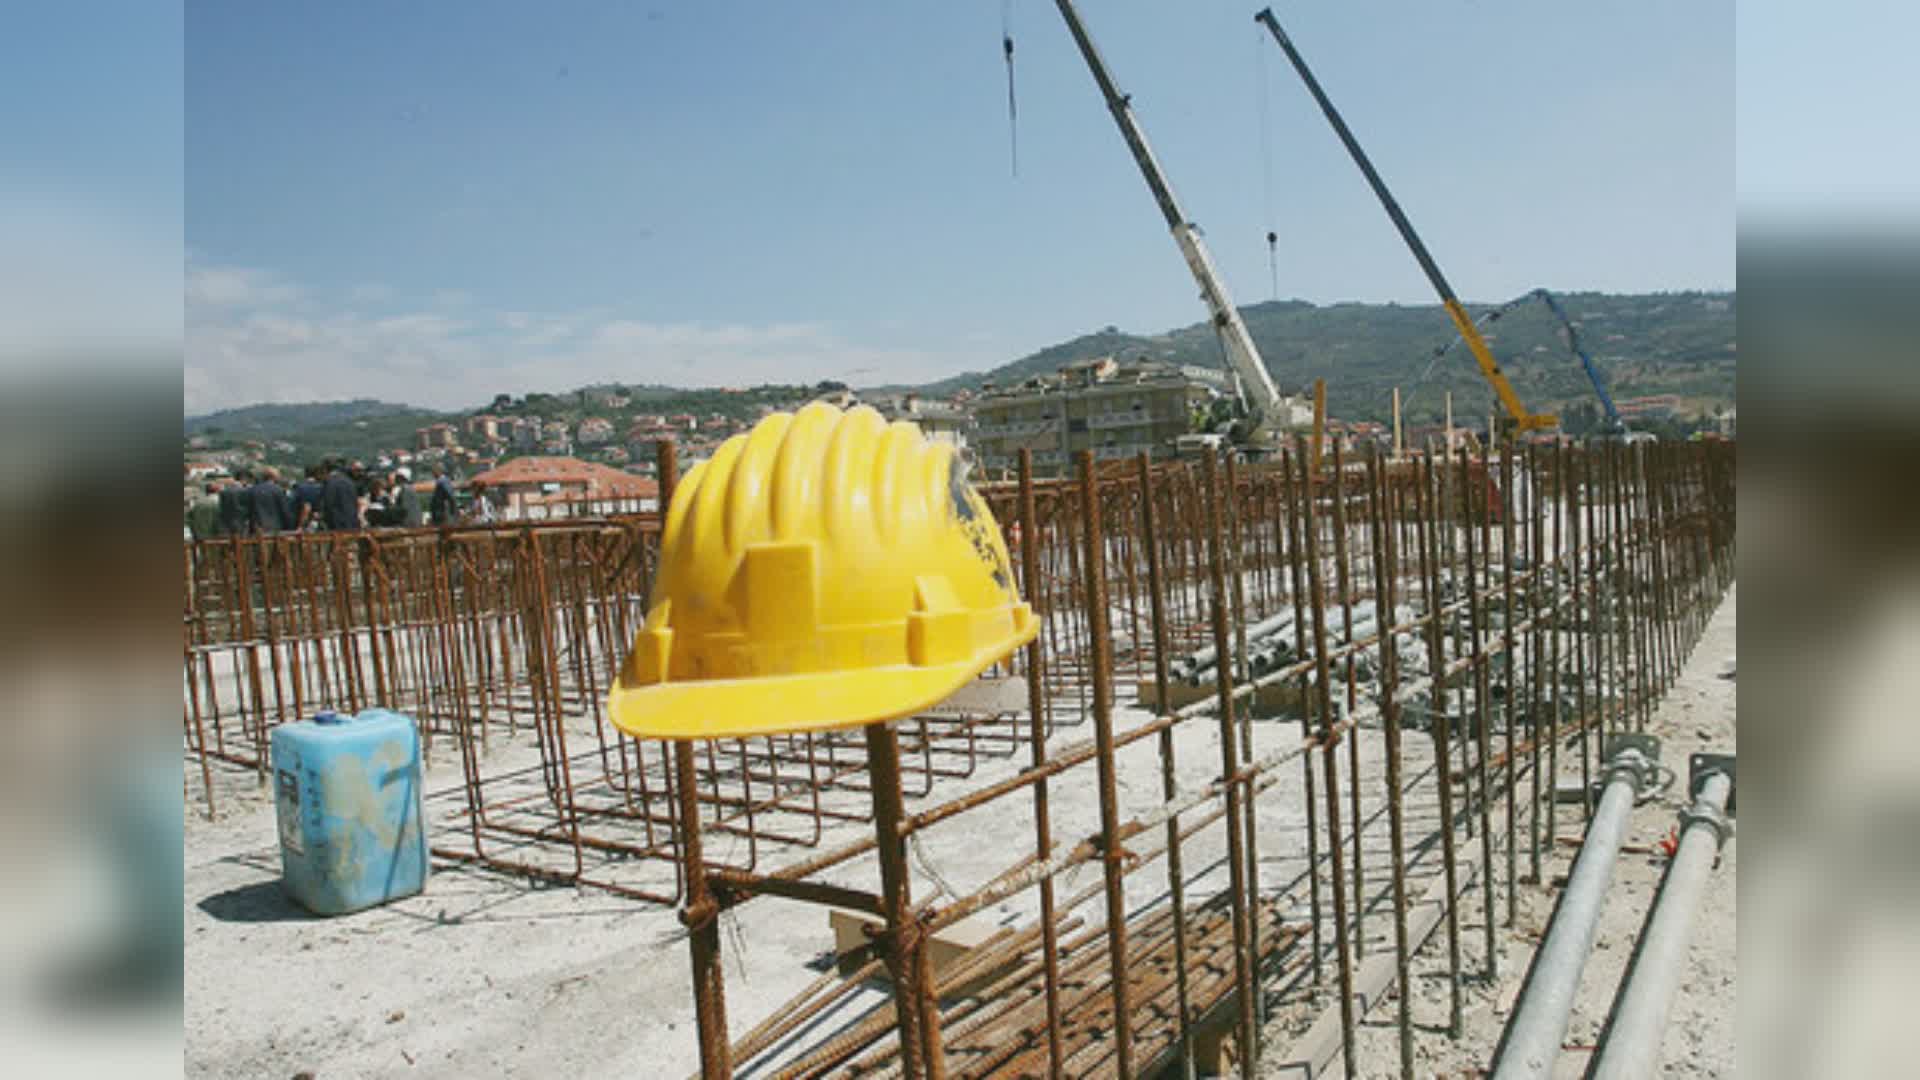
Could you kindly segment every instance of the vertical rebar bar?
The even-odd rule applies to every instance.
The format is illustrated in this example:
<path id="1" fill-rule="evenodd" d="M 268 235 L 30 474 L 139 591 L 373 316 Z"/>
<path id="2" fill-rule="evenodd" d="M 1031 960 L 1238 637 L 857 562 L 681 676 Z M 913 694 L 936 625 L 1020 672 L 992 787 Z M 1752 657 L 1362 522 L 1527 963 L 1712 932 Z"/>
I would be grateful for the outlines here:
<path id="1" fill-rule="evenodd" d="M 882 879 L 881 899 L 886 921 L 884 953 L 892 988 L 903 1075 L 909 1080 L 943 1075 L 938 1003 L 920 928 L 913 911 L 904 840 L 900 830 L 904 814 L 900 769 L 900 747 L 894 727 L 885 722 L 869 724 L 864 728 L 870 778 L 876 841 Z"/>
<path id="2" fill-rule="evenodd" d="M 1354 639 L 1354 621 L 1346 509 L 1346 473 L 1341 439 L 1332 441 L 1333 477 L 1332 523 L 1335 551 L 1336 582 L 1342 614 L 1341 646 L 1350 647 Z M 1353 950 L 1356 959 L 1364 959 L 1366 951 L 1364 923 L 1366 897 L 1362 847 L 1363 822 L 1360 739 L 1348 738 L 1349 770 L 1348 785 L 1351 819 L 1354 824 L 1352 835 L 1352 876 L 1355 901 L 1353 912 Z M 1344 663 L 1344 703 L 1347 716 L 1357 707 L 1355 652 L 1349 650 Z M 1392 624 L 1391 611 L 1380 606 L 1376 595 L 1377 626 L 1384 628 Z"/>
<path id="3" fill-rule="evenodd" d="M 1530 882 L 1541 884 L 1542 830 L 1541 816 L 1542 756 L 1543 727 L 1539 716 L 1543 710 L 1546 609 L 1542 607 L 1542 579 L 1547 561 L 1543 553 L 1544 537 L 1543 483 L 1539 468 L 1537 443 L 1528 443 L 1526 462 L 1529 524 L 1527 610 L 1530 626 L 1528 638 L 1529 676 L 1528 726 L 1530 753 L 1530 789 L 1531 801 L 1529 817 Z"/>
<path id="4" fill-rule="evenodd" d="M 1163 575 L 1159 557 L 1155 499 L 1149 456 L 1143 451 L 1136 462 L 1140 490 L 1141 536 L 1146 567 L 1154 670 L 1156 711 L 1162 715 L 1172 712 L 1168 698 L 1169 689 L 1168 648 Z M 1167 873 L 1170 907 L 1174 928 L 1175 985 L 1179 1043 L 1183 1077 L 1192 1080 L 1194 1070 L 1187 949 L 1187 930 L 1182 851 L 1178 814 L 1170 816 L 1166 824 Z M 1171 802 L 1178 794 L 1174 733 L 1170 724 L 1158 733 L 1162 797 Z"/>
<path id="5" fill-rule="evenodd" d="M 1240 492 L 1235 454 L 1225 456 L 1224 469 L 1226 492 L 1224 507 L 1227 517 L 1227 565 L 1236 656 L 1237 681 L 1248 681 L 1252 676 L 1246 628 L 1252 620 L 1246 608 L 1242 551 Z M 1246 855 L 1246 888 L 1249 912 L 1259 911 L 1259 851 L 1255 793 L 1250 785 L 1243 803 L 1244 823 L 1243 832 Z M 1256 759 L 1253 738 L 1253 704 L 1252 700 L 1239 714 L 1241 764 L 1246 765 Z M 1260 957 L 1260 919 L 1248 917 L 1248 947 L 1251 957 Z M 1264 994 L 1255 993 L 1255 1015 L 1257 1027 L 1264 1029 L 1267 1017 Z"/>
<path id="6" fill-rule="evenodd" d="M 1448 934 L 1448 973 L 1450 994 L 1449 1035 L 1458 1039 L 1463 1025 L 1459 896 L 1452 785 L 1448 773 L 1451 760 L 1446 701 L 1445 650 L 1434 536 L 1436 521 L 1433 494 L 1433 461 L 1431 453 L 1423 458 L 1415 474 L 1417 497 L 1418 536 L 1429 642 L 1429 669 L 1432 674 L 1432 706 L 1439 720 L 1430 728 L 1434 738 L 1444 881 L 1446 889 L 1445 918 Z M 1491 843 L 1491 837 L 1485 837 L 1482 843 Z"/>
<path id="7" fill-rule="evenodd" d="M 1496 945 L 1494 847 L 1491 826 L 1491 795 L 1489 761 L 1491 750 L 1491 719 L 1489 659 L 1483 646 L 1487 630 L 1481 574 L 1487 567 L 1476 565 L 1472 485 L 1468 480 L 1473 471 L 1468 449 L 1462 445 L 1457 456 L 1461 476 L 1462 542 L 1463 546 L 1469 640 L 1474 689 L 1473 730 L 1462 739 L 1473 741 L 1479 796 L 1477 804 L 1481 841 L 1480 847 L 1485 961 L 1489 985 L 1498 980 L 1498 951 Z M 1492 505 L 1483 487 L 1481 499 L 1483 523 Z M 1483 458 L 1482 477 L 1489 476 Z"/>
<path id="8" fill-rule="evenodd" d="M 1317 811 L 1312 752 L 1311 747 L 1301 755 L 1307 850 L 1311 940 L 1309 959 L 1312 981 L 1316 986 L 1323 982 L 1322 957 L 1323 947 L 1321 889 L 1317 868 L 1319 864 Z M 1281 467 L 1289 556 L 1290 588 L 1295 616 L 1294 624 L 1297 644 L 1308 623 L 1302 534 L 1301 527 L 1304 517 L 1296 484 L 1294 480 L 1296 463 L 1291 453 L 1282 453 Z M 1303 668 L 1297 686 L 1303 740 L 1312 737 L 1311 713 L 1308 707 L 1310 676 Z"/>
<path id="9" fill-rule="evenodd" d="M 1049 1073 L 1050 1077 L 1061 1077 L 1064 1059 L 1061 1041 L 1058 953 L 1054 887 L 1051 875 L 1039 880 Z M 1035 597 L 1040 576 L 1038 547 L 1040 542 L 1033 488 L 1031 450 L 1022 446 L 1018 459 L 1020 556 L 1026 595 Z M 1043 645 L 1038 634 L 1027 647 L 1026 677 L 1030 718 L 1030 763 L 1038 769 L 1046 760 L 1044 668 Z M 1051 823 L 1047 780 L 1043 775 L 1033 786 L 1037 857 L 1044 859 L 1052 855 Z"/>
<path id="10" fill-rule="evenodd" d="M 1120 820 L 1117 802 L 1117 766 L 1112 727 L 1111 644 L 1108 622 L 1099 486 L 1090 449 L 1077 454 L 1085 551 L 1085 608 L 1091 656 L 1092 704 L 1098 778 L 1107 920 L 1107 936 L 1114 1018 L 1115 1059 L 1121 1076 L 1133 1076 L 1132 1027 L 1128 973 L 1126 912 L 1123 880 L 1126 855 L 1118 835 Z M 1222 653 L 1222 671 L 1231 670 Z"/>
<path id="11" fill-rule="evenodd" d="M 1237 771 L 1232 690 L 1232 666 L 1228 661 L 1228 631 L 1221 500 L 1215 455 L 1210 448 L 1203 459 L 1208 573 L 1210 580 L 1213 640 L 1219 662 L 1215 666 L 1219 711 L 1219 736 L 1222 761 L 1221 772 L 1227 803 L 1226 819 L 1234 949 L 1234 967 L 1238 1009 L 1241 1073 L 1244 1080 L 1254 1080 L 1258 1049 L 1257 1005 L 1253 997 L 1260 992 L 1254 958 L 1250 953 L 1249 912 L 1247 903 L 1242 799 L 1246 796 L 1242 784 L 1233 781 Z"/>
<path id="12" fill-rule="evenodd" d="M 1381 475 L 1379 447 L 1370 448 L 1367 464 L 1370 536 L 1377 604 L 1381 612 L 1379 696 L 1385 742 L 1385 788 L 1389 821 L 1390 873 L 1393 896 L 1396 1018 L 1402 1080 L 1412 1080 L 1414 1069 L 1411 1005 L 1410 948 L 1407 914 L 1401 733 L 1400 729 L 1398 643 L 1392 628 L 1397 624 L 1397 566 L 1394 521 L 1396 517 L 1392 484 Z"/>
<path id="13" fill-rule="evenodd" d="M 1519 695 L 1520 664 L 1515 637 L 1516 604 L 1513 577 L 1516 554 L 1515 513 L 1520 504 L 1513 487 L 1515 444 L 1509 441 L 1501 447 L 1501 508 L 1502 542 L 1500 563 L 1502 596 L 1502 633 L 1505 680 L 1504 706 L 1505 736 L 1505 759 L 1502 773 L 1505 801 L 1505 861 L 1507 881 L 1505 925 L 1512 927 L 1517 919 L 1518 834 L 1516 729 L 1518 725 L 1515 702 Z"/>
<path id="14" fill-rule="evenodd" d="M 1337 957 L 1342 1030 L 1343 1060 L 1347 1077 L 1357 1076 L 1352 988 L 1352 957 L 1347 943 L 1349 933 L 1339 790 L 1337 745 L 1341 735 L 1335 725 L 1327 649 L 1325 587 L 1318 552 L 1317 465 L 1304 471 L 1306 557 L 1310 568 L 1309 587 L 1313 623 L 1315 681 L 1325 783 L 1327 842 L 1331 868 L 1330 879 L 1334 920 L 1333 942 Z M 1306 445 L 1303 438 L 1298 445 L 1304 463 Z"/>

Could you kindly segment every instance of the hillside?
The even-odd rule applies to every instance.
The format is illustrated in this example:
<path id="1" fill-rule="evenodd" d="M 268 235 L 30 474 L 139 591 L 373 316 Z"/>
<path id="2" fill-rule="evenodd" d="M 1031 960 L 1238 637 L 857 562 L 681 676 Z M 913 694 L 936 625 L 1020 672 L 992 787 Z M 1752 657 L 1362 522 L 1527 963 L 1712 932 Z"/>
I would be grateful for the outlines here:
<path id="1" fill-rule="evenodd" d="M 440 418 L 443 414 L 414 406 L 367 399 L 345 401 L 286 404 L 282 403 L 252 405 L 185 418 L 184 425 L 185 434 L 224 434 L 236 437 L 281 438 L 287 433 L 343 425 L 352 425 L 360 421 L 391 421 L 404 419 L 413 426 Z"/>
<path id="2" fill-rule="evenodd" d="M 372 461 L 384 450 L 414 447 L 417 428 L 440 420 L 457 424 L 482 411 L 501 417 L 538 417 L 545 421 L 560 421 L 572 428 L 588 415 L 607 417 L 621 433 L 636 415 L 690 413 L 703 417 L 719 415 L 744 423 L 757 417 L 762 406 L 791 407 L 829 389 L 845 389 L 839 382 L 810 385 L 771 385 L 740 389 L 693 389 L 648 385 L 598 385 L 560 393 L 531 393 L 518 398 L 503 394 L 487 405 L 449 413 L 367 399 L 340 402 L 253 405 L 186 419 L 185 433 L 211 452 L 260 443 L 257 453 L 270 464 L 295 468 L 331 456 Z"/>
<path id="3" fill-rule="evenodd" d="M 1392 387 L 1402 388 L 1404 416 L 1410 425 L 1439 421 L 1446 391 L 1453 393 L 1456 418 L 1468 424 L 1495 409 L 1493 396 L 1463 346 L 1435 360 L 1435 351 L 1452 339 L 1451 324 L 1438 305 L 1283 302 L 1256 303 L 1241 310 L 1282 391 L 1304 392 L 1316 376 L 1327 379 L 1331 415 L 1350 420 L 1388 420 Z M 1640 295 L 1573 293 L 1561 296 L 1615 398 L 1674 393 L 1705 413 L 1734 402 L 1736 297 L 1731 293 L 1684 292 Z M 186 419 L 185 430 L 214 449 L 256 441 L 292 443 L 294 451 L 268 449 L 269 460 L 293 465 L 333 454 L 371 459 L 382 448 L 412 446 L 415 428 L 439 420 L 457 421 L 481 409 L 447 413 L 363 399 L 328 403 L 255 405 Z M 695 389 L 631 384 L 497 398 L 486 410 L 502 416 L 536 416 L 573 425 L 587 415 L 606 416 L 621 430 L 634 415 L 683 412 L 748 422 L 764 407 L 790 407 L 840 383 Z M 1573 433 L 1589 431 L 1598 414 L 1593 391 L 1546 310 L 1532 303 L 1487 326 L 1487 337 L 1523 400 L 1534 410 L 1558 412 Z M 915 388 L 932 397 L 993 382 L 1004 387 L 1080 359 L 1106 355 L 1222 367 L 1221 346 L 1208 325 L 1197 323 L 1157 335 L 1132 334 L 1111 327 L 1045 348 L 987 372 L 966 373 Z"/>
<path id="4" fill-rule="evenodd" d="M 1392 387 L 1401 386 L 1406 417 L 1412 424 L 1439 419 L 1449 390 L 1459 417 L 1484 416 L 1494 405 L 1493 396 L 1464 347 L 1456 347 L 1435 363 L 1433 354 L 1453 337 L 1450 321 L 1439 306 L 1344 303 L 1319 307 L 1301 300 L 1252 304 L 1241 310 L 1270 371 L 1285 393 L 1300 391 L 1318 377 L 1327 379 L 1330 413 L 1348 419 L 1388 419 Z M 1688 292 L 1638 295 L 1571 293 L 1560 296 L 1615 398 L 1674 393 L 1705 407 L 1731 406 L 1734 398 L 1736 302 L 1733 293 Z M 1521 397 L 1535 410 L 1585 413 L 1595 402 L 1591 387 L 1545 307 L 1529 303 L 1487 327 L 1488 340 Z M 1158 336 L 1128 334 L 1111 327 L 1044 349 L 988 372 L 967 373 L 928 385 L 924 391 L 942 394 L 991 382 L 1005 386 L 1075 360 L 1108 354 L 1214 367 L 1224 366 L 1219 341 L 1206 323 L 1196 323 Z"/>

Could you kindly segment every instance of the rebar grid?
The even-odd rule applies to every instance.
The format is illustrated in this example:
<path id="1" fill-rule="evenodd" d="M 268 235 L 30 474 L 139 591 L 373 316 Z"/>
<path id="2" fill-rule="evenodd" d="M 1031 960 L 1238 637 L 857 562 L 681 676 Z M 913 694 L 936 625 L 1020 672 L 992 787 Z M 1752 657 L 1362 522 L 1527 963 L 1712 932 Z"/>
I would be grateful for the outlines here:
<path id="1" fill-rule="evenodd" d="M 1490 916 L 1497 887 L 1539 883 L 1533 855 L 1555 828 L 1545 786 L 1562 745 L 1588 762 L 1597 733 L 1643 727 L 1732 575 L 1733 470 L 1730 446 L 1534 448 L 1503 456 L 1312 462 L 1297 448 L 1273 463 L 1220 470 L 1213 462 L 1106 469 L 1083 457 L 1076 480 L 992 493 L 1028 579 L 1049 565 L 1083 575 L 1046 596 L 1050 640 L 1075 642 L 1084 691 L 1044 695 L 1057 671 L 1028 673 L 1033 725 L 1045 704 L 1088 703 L 1093 738 L 1048 744 L 1037 729 L 1025 770 L 923 808 L 876 804 L 875 837 L 761 879 L 745 874 L 736 886 L 798 897 L 797 886 L 830 867 L 861 874 L 867 856 L 904 868 L 902 850 L 944 830 L 989 827 L 1007 798 L 1033 800 L 1035 844 L 973 888 L 915 903 L 892 884 L 873 941 L 734 1043 L 726 1030 L 701 1030 L 706 1075 L 828 1076 L 1145 1075 L 1194 1057 L 1196 1044 L 1233 1040 L 1241 1075 L 1253 1076 L 1263 1006 L 1332 955 L 1345 991 L 1364 949 L 1391 950 L 1400 987 L 1401 1074 L 1413 1075 L 1407 897 L 1444 885 L 1454 1031 L 1462 976 L 1458 906 L 1466 877 L 1480 876 Z M 960 920 L 1036 892 L 1040 910 L 997 931 L 945 972 L 925 967 L 931 939 Z M 1047 793 L 1066 784 L 1097 792 L 1098 825 L 1056 841 Z M 1179 782 L 1175 738 L 1200 731 L 1221 759 L 1211 780 Z M 1174 673 L 1209 645 L 1193 628 L 1211 630 L 1213 692 L 1176 705 Z M 1262 667 L 1246 628 L 1292 607 L 1298 631 Z M 1304 805 L 1309 837 L 1253 830 L 1274 800 Z M 1129 754 L 1150 748 L 1160 781 L 1115 792 Z M 1322 829 L 1295 877 L 1258 874 Z M 867 980 L 883 969 L 914 972 L 876 1000 Z M 1354 1076 L 1352 997 L 1342 993 L 1347 1070 Z M 1062 897 L 1058 884 L 1097 864 L 1101 880 Z M 1393 922 L 1391 934 L 1368 942 L 1364 918 L 1371 909 Z M 1114 705 L 1133 677 L 1137 708 Z M 1297 757 L 1308 770 L 1296 786 L 1285 767 Z M 1427 731 L 1426 746 L 1402 740 L 1407 728 Z M 1272 721 L 1301 720 L 1300 738 Z"/>
<path id="2" fill-rule="evenodd" d="M 1043 628 L 1035 642 L 987 674 L 1026 690 L 1019 704 L 943 710 L 876 730 L 668 745 L 627 739 L 605 720 L 603 695 L 644 615 L 657 557 L 659 518 L 651 514 L 473 529 L 208 541 L 186 549 L 185 744 L 213 814 L 212 768 L 262 771 L 269 728 L 324 708 L 396 707 L 418 717 L 429 754 L 454 747 L 464 782 L 433 838 L 439 856 L 682 906 L 694 956 L 703 1072 L 807 1076 L 852 1070 L 920 1076 L 1146 1074 L 1229 1041 L 1250 1077 L 1269 1005 L 1367 957 L 1390 950 L 1403 989 L 1410 949 L 1406 898 L 1433 887 L 1445 895 L 1451 1026 L 1459 1030 L 1461 861 L 1477 862 L 1490 936 L 1499 885 L 1509 906 L 1557 825 L 1548 792 L 1561 748 L 1589 768 L 1596 735 L 1643 727 L 1733 576 L 1734 448 L 1706 443 L 1563 448 L 1500 455 L 1310 460 L 1298 448 L 1262 464 L 1083 462 L 1075 478 L 985 488 Z M 733 1039 L 720 972 L 719 914 L 760 894 L 852 909 L 880 919 L 876 938 L 802 995 Z M 922 893 L 908 853 L 968 828 L 1003 845 L 1011 862 L 979 881 Z M 1022 916 L 946 971 L 928 968 L 928 940 L 963 919 L 1007 903 Z M 1400 993 L 1401 1071 L 1410 1076 L 1413 1017 Z M 1062 793 L 1098 791 L 1098 822 L 1074 813 Z M 869 1007 L 866 979 L 886 972 L 887 1001 Z M 830 1016 L 840 1026 L 827 1038 L 807 1035 Z"/>

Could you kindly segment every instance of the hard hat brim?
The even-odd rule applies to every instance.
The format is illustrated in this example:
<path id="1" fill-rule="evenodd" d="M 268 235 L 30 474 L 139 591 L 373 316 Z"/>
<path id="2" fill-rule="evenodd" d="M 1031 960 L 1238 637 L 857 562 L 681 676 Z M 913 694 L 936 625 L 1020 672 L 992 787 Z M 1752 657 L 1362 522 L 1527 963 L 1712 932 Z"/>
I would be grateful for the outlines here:
<path id="1" fill-rule="evenodd" d="M 636 738 L 684 740 L 730 738 L 844 729 L 911 716 L 939 704 L 975 677 L 1035 637 L 1039 620 L 1029 618 L 1013 638 L 963 660 L 940 666 L 906 665 L 767 677 L 636 684 L 624 669 L 608 695 L 609 712 L 615 727 Z"/>

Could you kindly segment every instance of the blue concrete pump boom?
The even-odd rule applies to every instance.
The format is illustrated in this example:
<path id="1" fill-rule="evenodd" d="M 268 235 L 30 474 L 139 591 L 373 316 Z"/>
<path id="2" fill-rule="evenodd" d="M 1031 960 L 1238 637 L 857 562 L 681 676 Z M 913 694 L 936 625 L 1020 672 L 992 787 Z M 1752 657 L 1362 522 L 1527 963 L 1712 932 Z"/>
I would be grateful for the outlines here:
<path id="1" fill-rule="evenodd" d="M 1576 326 L 1553 295 L 1541 287 L 1529 294 L 1542 300 L 1563 326 L 1569 347 L 1579 359 L 1604 409 L 1609 425 L 1615 429 L 1623 429 L 1624 423 L 1608 391 L 1594 362 L 1581 343 Z"/>
<path id="2" fill-rule="evenodd" d="M 1545 288 L 1536 288 L 1482 315 L 1477 321 L 1484 324 L 1494 322 L 1513 309 L 1531 300 L 1540 300 L 1560 323 L 1570 350 L 1579 359 L 1602 405 L 1610 432 L 1619 433 L 1625 431 L 1625 423 L 1607 389 L 1595 363 L 1582 344 L 1575 324 L 1556 298 Z M 1436 356 L 1442 355 L 1461 339 L 1457 337 L 1437 351 Z"/>

